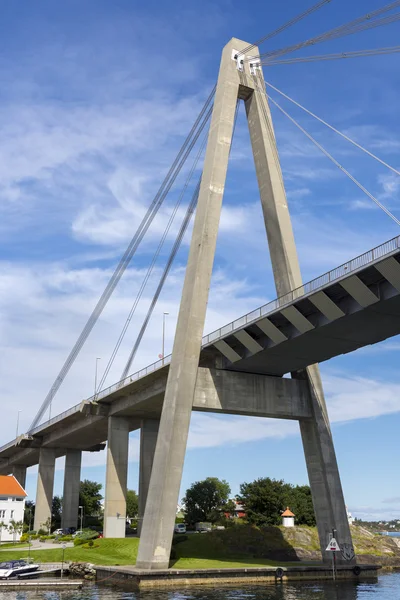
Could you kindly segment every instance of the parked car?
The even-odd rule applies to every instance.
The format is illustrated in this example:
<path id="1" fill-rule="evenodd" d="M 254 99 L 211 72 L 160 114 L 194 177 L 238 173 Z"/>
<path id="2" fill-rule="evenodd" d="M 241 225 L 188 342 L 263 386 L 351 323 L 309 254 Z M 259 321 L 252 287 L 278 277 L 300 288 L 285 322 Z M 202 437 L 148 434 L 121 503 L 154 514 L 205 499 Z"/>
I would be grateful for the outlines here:
<path id="1" fill-rule="evenodd" d="M 174 533 L 178 533 L 178 534 L 182 533 L 182 534 L 186 533 L 186 525 L 183 523 L 176 523 L 174 527 Z"/>
<path id="2" fill-rule="evenodd" d="M 53 531 L 53 535 L 63 535 L 63 530 L 62 528 L 58 528 L 60 529 L 55 529 L 57 530 Z"/>

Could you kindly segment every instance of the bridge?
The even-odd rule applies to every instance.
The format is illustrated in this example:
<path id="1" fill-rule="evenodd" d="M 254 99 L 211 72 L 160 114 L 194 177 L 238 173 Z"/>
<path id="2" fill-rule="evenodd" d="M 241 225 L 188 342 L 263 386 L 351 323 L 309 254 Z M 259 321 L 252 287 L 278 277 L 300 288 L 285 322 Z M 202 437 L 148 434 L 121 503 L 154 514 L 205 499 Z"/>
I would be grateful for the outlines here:
<path id="1" fill-rule="evenodd" d="M 163 569 L 168 565 L 191 410 L 298 420 L 300 428 L 324 562 L 331 561 L 325 547 L 330 532 L 335 528 L 342 551 L 338 562 L 354 563 L 355 557 L 318 365 L 329 359 L 381 341 L 400 333 L 400 235 L 303 285 L 302 281 L 262 70 L 263 60 L 256 45 L 233 38 L 223 50 L 218 80 L 152 204 L 29 430 L 0 448 L 0 473 L 13 473 L 24 486 L 27 466 L 39 465 L 34 529 L 40 528 L 50 517 L 56 457 L 65 456 L 62 527 L 77 526 L 82 451 L 95 452 L 107 448 L 104 530 L 105 537 L 124 537 L 125 531 L 129 432 L 140 428 L 139 522 L 140 542 L 137 566 L 143 569 Z M 177 175 L 211 118 L 203 170 L 151 308 L 156 302 L 196 204 L 197 209 L 172 355 L 118 381 L 107 389 L 100 386 L 94 395 L 43 423 L 44 414 L 123 273 Z M 250 135 L 276 288 L 278 298 L 203 337 L 204 322 L 227 167 L 239 101 L 245 102 Z M 399 225 L 400 221 L 337 162 L 337 165 L 359 188 Z M 370 24 L 384 11 L 383 7 L 363 18 Z M 356 145 L 399 175 L 398 171 L 357 144 Z M 150 312 L 132 354 L 133 358 L 150 316 Z M 330 159 L 336 160 L 299 126 Z"/>

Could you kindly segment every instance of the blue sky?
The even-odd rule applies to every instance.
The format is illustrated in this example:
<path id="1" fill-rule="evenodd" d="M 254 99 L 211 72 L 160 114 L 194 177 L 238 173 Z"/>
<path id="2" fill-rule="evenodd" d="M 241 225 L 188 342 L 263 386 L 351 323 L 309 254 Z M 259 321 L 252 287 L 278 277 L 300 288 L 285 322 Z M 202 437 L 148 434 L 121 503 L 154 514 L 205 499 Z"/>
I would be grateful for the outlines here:
<path id="1" fill-rule="evenodd" d="M 53 2 L 21 2 L 4 5 L 0 30 L 0 290 L 0 328 L 1 334 L 0 395 L 5 409 L 0 427 L 0 443 L 6 443 L 15 432 L 17 411 L 21 409 L 20 431 L 27 429 L 145 211 L 215 81 L 222 47 L 233 36 L 252 42 L 309 6 L 311 2 L 262 3 L 175 1 L 169 3 L 97 0 Z M 355 516 L 375 518 L 400 516 L 400 481 L 394 476 L 400 415 L 399 339 L 395 339 L 321 365 L 346 500 Z M 331 164 L 284 116 L 271 107 L 304 280 L 308 280 L 398 234 L 398 227 Z M 399 55 L 341 61 L 274 66 L 264 70 L 265 79 L 399 169 L 400 82 Z M 241 106 L 231 157 L 205 330 L 205 334 L 275 297 L 274 289 L 244 111 Z M 194 481 L 212 474 L 228 480 L 235 494 L 241 482 L 262 476 L 281 477 L 293 483 L 305 483 L 307 478 L 297 423 L 194 414 L 181 491 Z M 104 368 L 176 198 L 179 184 L 151 229 L 140 252 L 126 274 L 54 402 L 53 415 L 93 394 L 95 357 Z M 399 218 L 399 178 L 272 92 L 272 96 Z M 167 310 L 167 352 L 171 348 L 188 246 L 186 239 L 146 334 L 133 371 L 155 361 L 161 350 L 162 313 Z M 378 7 L 377 0 L 335 1 L 262 47 L 265 51 L 304 40 Z M 313 47 L 299 56 L 394 45 L 398 44 L 398 23 Z M 120 376 L 173 239 L 172 233 L 106 383 L 112 384 Z M 84 456 L 83 477 L 104 481 L 105 453 Z M 132 433 L 129 484 L 137 489 L 138 435 Z M 37 478 L 33 469 L 28 476 L 28 492 L 33 497 Z M 61 492 L 62 460 L 57 461 L 56 492 Z"/>

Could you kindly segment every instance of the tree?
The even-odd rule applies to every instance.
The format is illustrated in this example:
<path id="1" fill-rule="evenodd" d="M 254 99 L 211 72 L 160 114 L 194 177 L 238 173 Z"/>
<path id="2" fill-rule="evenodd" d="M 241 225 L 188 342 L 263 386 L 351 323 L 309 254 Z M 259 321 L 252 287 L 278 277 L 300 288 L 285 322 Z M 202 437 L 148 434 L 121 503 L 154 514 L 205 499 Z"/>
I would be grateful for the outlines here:
<path id="1" fill-rule="evenodd" d="M 6 529 L 7 527 L 6 523 L 3 521 L 1 521 L 0 524 L 0 543 L 1 545 L 1 541 L 2 533 L 3 529 Z"/>
<path id="2" fill-rule="evenodd" d="M 96 482 L 88 480 L 83 480 L 85 481 L 80 482 L 79 503 L 80 506 L 83 506 L 83 514 L 86 516 L 99 516 L 102 510 L 101 499 L 102 501 L 102 496 L 100 492 L 102 485 Z"/>
<path id="3" fill-rule="evenodd" d="M 52 502 L 52 512 L 51 516 L 52 526 L 55 528 L 59 528 L 61 524 L 62 504 L 62 499 L 58 496 L 54 496 Z"/>
<path id="4" fill-rule="evenodd" d="M 281 513 L 288 505 L 295 515 L 296 520 L 296 524 L 315 525 L 315 518 L 311 495 L 310 487 L 306 485 L 304 486 L 295 486 L 286 483 L 282 480 L 272 479 L 268 478 L 260 478 L 250 483 L 243 483 L 240 487 L 240 495 L 239 500 L 243 504 L 247 519 L 249 522 L 258 526 L 267 525 L 281 525 Z"/>
<path id="5" fill-rule="evenodd" d="M 33 521 L 34 521 L 35 507 L 35 503 L 29 500 L 25 502 L 24 523 L 28 526 L 28 530 L 31 530 Z"/>
<path id="6" fill-rule="evenodd" d="M 129 518 L 136 518 L 138 515 L 138 496 L 135 490 L 129 490 L 127 491 L 126 504 L 126 516 Z"/>
<path id="7" fill-rule="evenodd" d="M 185 517 L 187 522 L 191 524 L 201 521 L 208 521 L 214 523 L 219 520 L 224 512 L 231 491 L 228 482 L 214 477 L 209 477 L 204 480 L 193 483 L 191 487 L 186 492 L 186 496 L 182 499 L 185 506 Z"/>
<path id="8" fill-rule="evenodd" d="M 23 526 L 23 522 L 21 521 L 10 520 L 9 526 L 8 528 L 10 532 L 13 536 L 13 541 L 14 545 L 16 541 L 16 536 L 17 534 L 22 532 Z"/>

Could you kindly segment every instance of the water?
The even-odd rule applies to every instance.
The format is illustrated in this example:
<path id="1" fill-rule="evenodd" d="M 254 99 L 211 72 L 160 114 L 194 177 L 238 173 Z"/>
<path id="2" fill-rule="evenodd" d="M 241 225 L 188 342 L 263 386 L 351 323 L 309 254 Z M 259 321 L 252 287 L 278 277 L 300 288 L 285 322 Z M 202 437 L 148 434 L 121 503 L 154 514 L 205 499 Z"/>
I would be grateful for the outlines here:
<path id="1" fill-rule="evenodd" d="M 0 592 L 0 600 L 400 600 L 400 572 L 381 575 L 376 583 L 341 583 L 336 585 L 330 582 L 267 585 L 250 586 L 232 587 L 220 587 L 216 589 L 206 586 L 175 590 L 168 590 L 133 592 L 120 587 L 98 587 L 94 585 L 89 585 L 82 590 L 53 592 L 16 592 L 12 591 Z"/>

